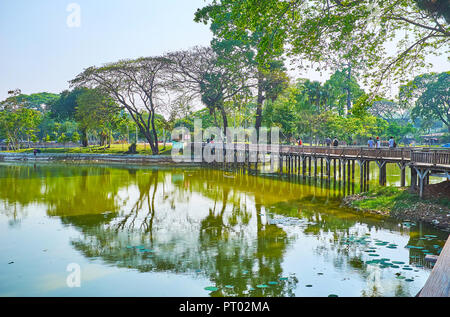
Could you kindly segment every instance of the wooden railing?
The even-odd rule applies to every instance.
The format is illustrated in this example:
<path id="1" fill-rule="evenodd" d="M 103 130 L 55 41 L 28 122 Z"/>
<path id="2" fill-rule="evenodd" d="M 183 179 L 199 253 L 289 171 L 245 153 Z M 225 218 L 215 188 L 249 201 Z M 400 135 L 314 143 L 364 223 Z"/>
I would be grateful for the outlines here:
<path id="1" fill-rule="evenodd" d="M 411 161 L 415 163 L 429 164 L 434 165 L 450 165 L 450 151 L 414 151 L 411 155 Z"/>
<path id="2" fill-rule="evenodd" d="M 419 148 L 378 148 L 356 147 L 342 147 L 310 146 L 277 145 L 263 144 L 250 144 L 239 143 L 235 144 L 226 144 L 222 146 L 226 150 L 232 150 L 256 152 L 278 152 L 283 155 L 303 155 L 326 156 L 333 156 L 357 158 L 382 159 L 387 160 L 391 159 L 397 161 L 405 160 L 414 163 L 421 163 L 429 165 L 450 165 L 450 150 L 444 149 L 434 150 Z"/>

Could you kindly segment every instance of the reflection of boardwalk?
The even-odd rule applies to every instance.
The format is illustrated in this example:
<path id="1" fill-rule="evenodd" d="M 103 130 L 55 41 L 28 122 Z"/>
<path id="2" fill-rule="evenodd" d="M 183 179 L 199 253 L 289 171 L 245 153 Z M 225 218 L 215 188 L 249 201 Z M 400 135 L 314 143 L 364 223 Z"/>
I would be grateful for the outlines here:
<path id="1" fill-rule="evenodd" d="M 224 164 L 232 164 L 236 162 L 247 165 L 250 169 L 252 162 L 256 170 L 258 163 L 262 161 L 255 158 L 264 157 L 263 153 L 275 155 L 278 162 L 278 171 L 282 173 L 325 177 L 329 179 L 333 177 L 335 181 L 337 175 L 346 185 L 355 180 L 355 161 L 360 167 L 360 187 L 367 191 L 370 173 L 370 162 L 375 162 L 379 169 L 379 185 L 385 185 L 387 175 L 386 164 L 397 164 L 401 171 L 401 186 L 406 186 L 406 169 L 410 167 L 411 179 L 411 186 L 414 190 L 418 186 L 420 196 L 423 196 L 423 186 L 429 184 L 429 175 L 445 177 L 450 180 L 450 150 L 435 150 L 420 148 L 375 148 L 353 147 L 330 147 L 308 146 L 283 146 L 243 144 L 231 144 L 223 147 L 224 151 L 223 160 Z M 221 148 L 223 144 L 214 144 L 215 151 Z M 232 158 L 234 150 L 234 161 L 227 158 Z"/>
<path id="2" fill-rule="evenodd" d="M 425 285 L 418 295 L 420 297 L 450 297 L 450 238 L 448 238 L 446 243 Z"/>

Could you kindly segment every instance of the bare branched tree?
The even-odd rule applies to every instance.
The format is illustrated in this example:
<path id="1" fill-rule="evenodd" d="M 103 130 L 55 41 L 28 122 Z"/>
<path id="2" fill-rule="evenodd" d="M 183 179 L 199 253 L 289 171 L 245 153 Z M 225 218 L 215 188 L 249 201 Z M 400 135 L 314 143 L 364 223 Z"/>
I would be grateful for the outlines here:
<path id="1" fill-rule="evenodd" d="M 105 65 L 101 67 L 91 67 L 86 69 L 73 80 L 70 82 L 71 86 L 80 87 L 80 86 L 100 89 L 112 97 L 122 108 L 126 109 L 138 127 L 149 143 L 153 154 L 159 154 L 158 143 L 158 138 L 155 123 L 155 116 L 159 108 L 163 108 L 166 104 L 170 88 L 169 75 L 168 73 L 170 61 L 162 57 L 146 57 L 133 60 L 122 60 L 118 62 Z"/>

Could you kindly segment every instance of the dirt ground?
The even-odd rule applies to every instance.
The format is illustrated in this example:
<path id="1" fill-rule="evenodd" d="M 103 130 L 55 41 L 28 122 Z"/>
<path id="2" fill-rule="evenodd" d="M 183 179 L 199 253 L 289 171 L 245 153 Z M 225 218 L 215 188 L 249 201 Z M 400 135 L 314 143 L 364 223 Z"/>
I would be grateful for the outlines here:
<path id="1" fill-rule="evenodd" d="M 424 190 L 423 195 L 424 193 L 424 198 L 446 198 L 450 199 L 450 181 L 445 181 L 440 183 L 434 184 L 432 184 L 424 186 Z"/>

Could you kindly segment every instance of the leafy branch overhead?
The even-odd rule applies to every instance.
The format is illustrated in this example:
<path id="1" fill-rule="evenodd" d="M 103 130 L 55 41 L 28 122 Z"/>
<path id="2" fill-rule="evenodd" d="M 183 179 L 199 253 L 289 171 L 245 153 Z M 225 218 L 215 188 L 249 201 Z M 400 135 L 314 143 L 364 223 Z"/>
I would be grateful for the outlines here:
<path id="1" fill-rule="evenodd" d="M 249 34 L 256 33 L 262 35 L 257 45 L 257 59 L 262 64 L 266 64 L 271 57 L 282 52 L 298 60 L 301 67 L 311 66 L 315 68 L 330 68 L 334 69 L 343 63 L 354 65 L 364 74 L 367 81 L 374 89 L 393 80 L 406 80 L 413 71 L 419 70 L 426 66 L 425 59 L 426 55 L 448 53 L 450 34 L 448 0 L 431 1 L 425 0 L 351 0 L 347 1 L 335 0 L 313 0 L 309 1 L 293 0 L 288 1 L 268 0 L 263 1 L 253 0 L 213 0 L 210 4 L 197 11 L 195 21 L 214 24 L 222 22 L 224 15 L 229 22 L 220 29 L 221 36 L 225 38 L 246 41 Z"/>

